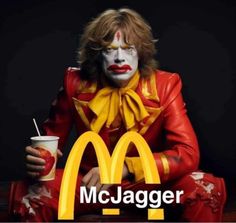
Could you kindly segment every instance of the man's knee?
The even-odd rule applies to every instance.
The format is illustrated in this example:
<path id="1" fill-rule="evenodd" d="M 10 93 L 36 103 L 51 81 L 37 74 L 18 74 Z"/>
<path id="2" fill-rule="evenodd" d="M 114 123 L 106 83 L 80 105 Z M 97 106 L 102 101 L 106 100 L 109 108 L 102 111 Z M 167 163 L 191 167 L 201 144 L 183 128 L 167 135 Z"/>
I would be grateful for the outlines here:
<path id="1" fill-rule="evenodd" d="M 190 203 L 194 203 L 198 200 L 203 201 L 203 202 L 208 204 L 213 210 L 213 211 L 217 211 L 224 205 L 226 197 L 226 194 L 224 180 L 221 178 L 216 177 L 211 174 L 202 172 L 201 171 L 197 171 L 184 176 L 173 185 L 173 189 L 178 190 L 184 190 L 184 194 L 181 198 L 181 203 L 185 203 L 186 202 Z"/>

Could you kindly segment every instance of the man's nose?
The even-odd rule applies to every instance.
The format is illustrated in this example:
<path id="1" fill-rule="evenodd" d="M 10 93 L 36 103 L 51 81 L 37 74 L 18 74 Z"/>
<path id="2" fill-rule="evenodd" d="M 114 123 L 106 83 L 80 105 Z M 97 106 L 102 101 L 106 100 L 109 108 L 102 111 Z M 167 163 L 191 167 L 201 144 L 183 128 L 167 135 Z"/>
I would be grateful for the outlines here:
<path id="1" fill-rule="evenodd" d="M 120 63 L 125 62 L 124 56 L 121 48 L 120 47 L 117 49 L 117 53 L 114 61 L 116 63 Z"/>

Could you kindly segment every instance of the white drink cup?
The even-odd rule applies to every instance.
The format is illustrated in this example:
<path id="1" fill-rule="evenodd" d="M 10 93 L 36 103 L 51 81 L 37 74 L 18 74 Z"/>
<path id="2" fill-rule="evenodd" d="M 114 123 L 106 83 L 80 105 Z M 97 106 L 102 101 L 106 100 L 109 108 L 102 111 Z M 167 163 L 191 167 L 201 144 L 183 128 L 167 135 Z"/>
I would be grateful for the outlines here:
<path id="1" fill-rule="evenodd" d="M 35 137 L 31 137 L 32 147 L 37 149 L 40 153 L 41 158 L 45 160 L 46 164 L 45 163 L 45 168 L 44 170 L 40 172 L 40 177 L 37 179 L 40 181 L 47 181 L 52 180 L 55 178 L 55 174 L 57 158 L 57 153 L 58 143 L 59 137 L 55 136 L 33 136 Z"/>

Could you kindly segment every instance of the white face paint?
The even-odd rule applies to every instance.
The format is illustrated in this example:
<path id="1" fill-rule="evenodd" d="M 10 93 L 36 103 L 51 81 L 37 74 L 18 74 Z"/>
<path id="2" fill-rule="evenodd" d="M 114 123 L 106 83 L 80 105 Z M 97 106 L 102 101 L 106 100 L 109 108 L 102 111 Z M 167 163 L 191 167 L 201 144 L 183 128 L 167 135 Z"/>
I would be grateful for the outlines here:
<path id="1" fill-rule="evenodd" d="M 115 34 L 112 43 L 102 52 L 103 60 L 103 68 L 105 75 L 119 86 L 123 86 L 127 84 L 130 79 L 135 73 L 138 67 L 138 54 L 136 49 L 134 45 L 127 45 L 124 41 L 121 31 L 118 30 Z"/>

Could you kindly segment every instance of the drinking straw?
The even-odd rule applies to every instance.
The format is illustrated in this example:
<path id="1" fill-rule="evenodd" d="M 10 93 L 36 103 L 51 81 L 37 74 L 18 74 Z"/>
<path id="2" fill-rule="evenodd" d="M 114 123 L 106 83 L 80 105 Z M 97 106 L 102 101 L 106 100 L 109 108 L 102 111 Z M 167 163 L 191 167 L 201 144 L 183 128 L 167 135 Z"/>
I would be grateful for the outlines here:
<path id="1" fill-rule="evenodd" d="M 36 130 L 38 134 L 38 136 L 42 136 L 41 135 L 38 128 L 35 118 L 33 118 L 33 120 Z"/>

